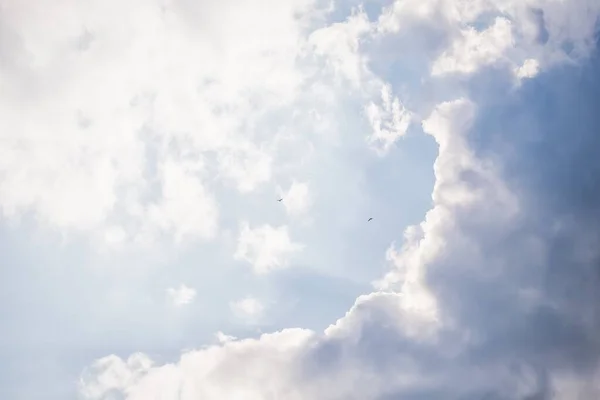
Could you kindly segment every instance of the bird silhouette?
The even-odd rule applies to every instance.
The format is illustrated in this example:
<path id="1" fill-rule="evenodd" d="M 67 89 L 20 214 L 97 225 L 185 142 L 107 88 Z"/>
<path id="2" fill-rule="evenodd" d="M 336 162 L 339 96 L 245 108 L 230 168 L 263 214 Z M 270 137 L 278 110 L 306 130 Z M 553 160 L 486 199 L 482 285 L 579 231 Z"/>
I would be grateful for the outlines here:
<path id="1" fill-rule="evenodd" d="M 371 218 L 369 218 L 367 222 L 371 222 L 369 221 L 373 220 L 372 216 Z"/>
<path id="2" fill-rule="evenodd" d="M 282 198 L 281 198 L 276 201 L 280 202 L 284 199 Z"/>

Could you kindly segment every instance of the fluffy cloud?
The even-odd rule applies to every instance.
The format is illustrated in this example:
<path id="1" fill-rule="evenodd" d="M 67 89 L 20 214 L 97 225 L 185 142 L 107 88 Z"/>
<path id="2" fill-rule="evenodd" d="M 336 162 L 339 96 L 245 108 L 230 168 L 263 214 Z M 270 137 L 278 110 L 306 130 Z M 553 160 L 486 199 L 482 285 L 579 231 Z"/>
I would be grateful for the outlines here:
<path id="1" fill-rule="evenodd" d="M 165 235 L 178 242 L 214 238 L 219 228 L 219 207 L 214 195 L 219 186 L 232 187 L 247 195 L 270 181 L 279 160 L 279 131 L 271 121 L 312 96 L 309 79 L 321 64 L 306 59 L 306 50 L 314 47 L 303 32 L 319 19 L 319 10 L 311 0 L 274 1 L 259 0 L 242 7 L 229 2 L 218 6 L 205 2 L 171 1 L 150 3 L 135 1 L 124 7 L 118 2 L 95 1 L 80 7 L 73 1 L 62 2 L 60 7 L 35 4 L 36 12 L 27 12 L 35 5 L 29 1 L 2 6 L 3 36 L 15 39 L 1 42 L 0 52 L 10 59 L 0 67 L 4 86 L 0 107 L 3 115 L 0 172 L 0 208 L 3 216 L 16 219 L 29 213 L 48 226 L 67 232 L 76 231 L 91 235 L 110 229 L 107 239 L 148 244 Z M 46 18 L 58 21 L 56 26 L 48 26 Z M 123 231 L 115 236 L 115 220 Z M 268 15 L 259 10 L 270 9 Z"/>
<path id="2" fill-rule="evenodd" d="M 292 241 L 289 235 L 287 226 L 273 227 L 267 224 L 252 228 L 245 221 L 241 226 L 238 239 L 238 243 L 234 258 L 238 260 L 243 260 L 251 264 L 255 273 L 259 274 L 263 274 L 276 269 L 288 267 L 289 263 L 289 258 L 295 253 L 302 250 L 303 246 Z"/>
<path id="3" fill-rule="evenodd" d="M 229 2 L 218 6 L 206 2 L 172 1 L 149 3 L 135 0 L 126 7 L 115 1 L 95 1 L 80 7 L 73 1 L 64 1 L 60 7 L 35 5 L 37 12 L 29 12 L 34 2 L 4 5 L 2 16 L 4 36 L 15 40 L 1 42 L 0 53 L 7 55 L 1 67 L 4 91 L 0 100 L 2 141 L 0 153 L 0 209 L 4 217 L 15 220 L 32 214 L 41 224 L 65 233 L 81 232 L 112 244 L 122 242 L 149 245 L 166 236 L 179 243 L 216 238 L 220 222 L 218 191 L 233 188 L 247 196 L 268 184 L 283 164 L 303 159 L 312 145 L 310 133 L 292 128 L 296 118 L 318 111 L 323 128 L 329 131 L 336 117 L 326 114 L 336 107 L 338 92 L 365 105 L 378 100 L 383 84 L 370 70 L 360 50 L 360 37 L 372 29 L 365 12 L 357 12 L 341 24 L 320 26 L 324 8 L 312 0 L 257 0 L 242 7 Z M 404 121 L 397 99 L 391 98 L 379 106 L 369 105 L 375 131 L 373 138 L 387 146 L 403 131 Z M 283 151 L 285 145 L 295 148 L 291 158 Z M 354 93 L 344 87 L 347 81 L 353 82 Z M 45 18 L 60 22 L 51 27 Z M 270 9 L 268 16 L 260 10 Z"/>
<path id="4" fill-rule="evenodd" d="M 144 399 L 159 395 L 164 399 L 187 398 L 204 398 L 259 399 L 264 398 L 263 390 L 274 395 L 285 392 L 285 388 L 293 381 L 294 373 L 291 363 L 310 341 L 312 333 L 301 330 L 290 330 L 263 336 L 261 341 L 250 340 L 226 342 L 222 347 L 211 347 L 202 352 L 197 352 L 186 354 L 183 368 L 173 365 L 157 373 L 152 370 L 152 362 L 144 355 L 135 355 L 124 361 L 112 356 L 98 361 L 85 374 L 94 378 L 94 383 L 86 382 L 82 392 L 84 398 L 100 398 L 110 392 L 116 395 L 124 390 L 129 399 Z M 245 360 L 257 362 L 249 369 L 245 369 L 244 376 L 232 375 L 232 371 L 236 371 Z M 268 374 L 280 370 L 276 380 Z M 294 392 L 288 392 L 292 399 L 299 398 Z M 155 376 L 153 380 L 143 379 L 149 374 Z M 189 380 L 193 375 L 199 379 Z"/>
<path id="5" fill-rule="evenodd" d="M 385 154 L 396 141 L 405 134 L 409 126 L 411 119 L 411 115 L 400 102 L 398 98 L 392 95 L 389 85 L 384 85 L 381 90 L 381 106 L 371 101 L 366 108 L 367 117 L 371 125 L 373 131 L 369 138 L 369 142 L 381 153 Z"/>
<path id="6" fill-rule="evenodd" d="M 282 201 L 287 213 L 291 216 L 300 216 L 306 213 L 309 209 L 313 202 L 313 197 L 310 190 L 310 185 L 305 182 L 301 182 L 293 181 L 289 188 L 286 192 L 279 190 L 283 199 Z"/>
<path id="7" fill-rule="evenodd" d="M 432 67 L 432 76 L 455 72 L 460 73 L 472 73 L 481 67 L 489 64 L 496 63 L 501 56 L 507 52 L 505 51 L 514 45 L 514 41 L 512 35 L 512 29 L 510 21 L 505 18 L 496 18 L 494 24 L 482 32 L 477 32 L 474 28 L 470 27 L 463 31 L 458 39 L 453 43 L 452 48 L 449 52 L 444 52 L 434 63 Z"/>
<path id="8" fill-rule="evenodd" d="M 595 1 L 475 2 L 427 1 L 398 1 L 382 12 L 373 35 L 408 35 L 422 30 L 431 33 L 431 47 L 414 56 L 427 58 L 437 75 L 438 94 L 431 108 L 427 98 L 417 104 L 423 132 L 433 138 L 440 149 L 434 167 L 436 179 L 432 207 L 421 224 L 407 229 L 401 250 L 390 248 L 387 255 L 392 270 L 377 284 L 382 291 L 360 297 L 346 315 L 322 333 L 293 329 L 184 353 L 178 363 L 155 366 L 139 355 L 126 360 L 111 356 L 98 360 L 83 377 L 81 390 L 90 400 L 118 392 L 128 399 L 142 399 L 159 392 L 163 398 L 254 399 L 278 398 L 301 399 L 402 399 L 442 398 L 549 399 L 595 398 L 600 395 L 597 383 L 600 348 L 596 335 L 600 326 L 598 303 L 598 189 L 597 132 L 600 125 L 595 104 L 600 97 L 599 63 L 595 49 L 595 22 L 600 15 L 600 7 Z M 284 248 L 290 248 L 288 236 L 265 227 L 252 230 L 245 225 L 246 245 L 238 256 L 264 268 L 275 263 L 274 247 L 260 245 L 270 232 Z M 361 50 L 356 41 L 344 38 L 334 59 L 338 68 L 358 82 L 360 60 L 347 54 Z M 529 79 L 516 89 L 511 86 L 514 68 L 536 58 L 541 69 L 527 67 Z M 469 27 L 478 17 L 503 14 L 484 30 Z M 335 25 L 336 31 L 362 36 L 367 29 L 354 30 L 350 19 L 347 26 Z M 450 72 L 463 74 L 456 94 L 446 89 L 458 83 Z M 445 29 L 451 40 L 433 34 Z M 429 77 L 423 76 L 423 87 L 431 89 Z M 575 66 L 555 68 L 566 60 Z"/>
<path id="9" fill-rule="evenodd" d="M 223 343 L 228 342 L 234 340 L 238 339 L 237 338 L 231 335 L 227 335 L 220 331 L 215 334 L 215 336 L 219 343 Z"/>
<path id="10" fill-rule="evenodd" d="M 257 299 L 253 297 L 247 297 L 231 303 L 230 302 L 230 307 L 235 316 L 239 318 L 250 320 L 255 320 L 261 317 L 265 308 L 263 304 Z"/>
<path id="11" fill-rule="evenodd" d="M 168 299 L 174 306 L 178 307 L 183 306 L 192 302 L 196 296 L 196 290 L 188 287 L 182 284 L 181 284 L 179 288 L 168 288 L 166 292 Z"/>
<path id="12" fill-rule="evenodd" d="M 370 71 L 367 65 L 367 61 L 360 52 L 360 39 L 371 30 L 371 25 L 366 14 L 360 10 L 356 10 L 345 22 L 335 23 L 312 32 L 309 38 L 309 42 L 314 46 L 315 54 L 325 57 L 326 63 L 332 67 L 335 78 L 343 81 L 347 81 L 355 87 L 359 87 L 372 78 Z"/>
<path id="13" fill-rule="evenodd" d="M 162 166 L 161 177 L 163 189 L 161 201 L 157 204 L 152 204 L 148 209 L 146 223 L 150 223 L 164 231 L 172 233 L 176 242 L 181 242 L 185 236 L 200 237 L 210 237 L 214 236 L 217 224 L 218 213 L 216 201 L 207 191 L 196 175 L 202 172 L 197 170 L 203 167 L 180 162 L 175 162 L 167 159 Z"/>
<path id="14" fill-rule="evenodd" d="M 522 66 L 515 68 L 515 73 L 517 77 L 521 79 L 534 77 L 539 71 L 539 63 L 534 59 L 526 59 Z"/>

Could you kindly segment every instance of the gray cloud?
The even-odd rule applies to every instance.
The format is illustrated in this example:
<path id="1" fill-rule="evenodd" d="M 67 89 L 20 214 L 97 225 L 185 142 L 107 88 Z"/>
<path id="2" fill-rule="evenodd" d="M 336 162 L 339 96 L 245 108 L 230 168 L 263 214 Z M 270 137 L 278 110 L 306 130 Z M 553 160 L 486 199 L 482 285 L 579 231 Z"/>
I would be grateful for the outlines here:
<path id="1" fill-rule="evenodd" d="M 516 219 L 500 226 L 492 220 L 474 220 L 472 208 L 456 215 L 455 224 L 459 232 L 482 257 L 476 266 L 471 259 L 457 257 L 457 248 L 451 249 L 449 258 L 443 257 L 427 268 L 427 280 L 443 309 L 443 313 L 454 319 L 458 325 L 477 335 L 481 342 L 461 355 L 471 364 L 509 363 L 513 360 L 533 368 L 538 382 L 537 398 L 551 399 L 552 376 L 569 372 L 578 375 L 584 383 L 591 378 L 597 367 L 600 345 L 597 335 L 600 325 L 600 258 L 599 245 L 600 164 L 596 152 L 599 144 L 600 120 L 597 113 L 597 105 L 600 98 L 599 61 L 596 53 L 582 65 L 553 69 L 524 84 L 519 90 L 490 90 L 489 86 L 474 85 L 472 96 L 478 100 L 478 116 L 468 137 L 476 155 L 491 162 L 518 198 L 520 210 Z M 495 76 L 488 81 L 502 82 Z M 478 208 L 494 207 L 483 203 Z M 451 237 L 446 246 L 454 246 Z"/>
<path id="2" fill-rule="evenodd" d="M 592 383 L 598 367 L 600 343 L 596 335 L 600 328 L 600 253 L 599 248 L 600 161 L 597 157 L 600 125 L 597 108 L 600 99 L 599 56 L 595 53 L 580 65 L 551 69 L 516 90 L 509 85 L 503 71 L 484 70 L 471 87 L 471 97 L 477 100 L 477 117 L 465 136 L 478 163 L 495 172 L 515 197 L 519 209 L 513 215 L 502 209 L 502 201 L 494 198 L 501 194 L 483 174 L 471 169 L 461 171 L 459 180 L 473 192 L 482 191 L 486 195 L 479 201 L 453 208 L 451 216 L 452 229 L 437 239 L 444 240 L 444 250 L 427 266 L 425 281 L 437 300 L 442 314 L 455 328 L 441 331 L 436 343 L 420 343 L 411 338 L 403 338 L 402 330 L 390 328 L 391 314 L 380 317 L 381 305 L 373 301 L 366 303 L 367 315 L 354 310 L 362 324 L 351 328 L 359 337 L 353 341 L 327 340 L 313 351 L 320 373 L 346 368 L 353 362 L 360 362 L 360 370 L 368 376 L 371 371 L 382 379 L 393 371 L 401 375 L 413 370 L 401 361 L 409 359 L 423 381 L 405 387 L 391 379 L 377 389 L 360 391 L 370 382 L 369 377 L 359 381 L 356 398 L 399 399 L 516 399 L 593 398 L 600 394 Z M 574 391 L 564 392 L 564 375 L 577 381 Z"/>

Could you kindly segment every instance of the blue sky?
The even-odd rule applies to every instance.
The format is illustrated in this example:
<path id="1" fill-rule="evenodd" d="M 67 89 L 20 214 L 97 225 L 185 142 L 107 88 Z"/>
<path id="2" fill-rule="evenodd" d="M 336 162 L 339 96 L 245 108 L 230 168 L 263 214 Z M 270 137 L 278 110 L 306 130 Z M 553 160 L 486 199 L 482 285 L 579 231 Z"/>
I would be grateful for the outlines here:
<path id="1" fill-rule="evenodd" d="M 49 4 L 30 1 L 1 4 L 0 22 L 0 246 L 3 256 L 0 271 L 0 396 L 11 399 L 161 400 L 206 399 L 586 399 L 598 397 L 600 343 L 598 222 L 597 107 L 600 91 L 598 48 L 599 4 L 592 0 L 463 1 L 455 0 L 319 1 L 315 0 L 191 1 L 186 0 L 61 2 Z"/>

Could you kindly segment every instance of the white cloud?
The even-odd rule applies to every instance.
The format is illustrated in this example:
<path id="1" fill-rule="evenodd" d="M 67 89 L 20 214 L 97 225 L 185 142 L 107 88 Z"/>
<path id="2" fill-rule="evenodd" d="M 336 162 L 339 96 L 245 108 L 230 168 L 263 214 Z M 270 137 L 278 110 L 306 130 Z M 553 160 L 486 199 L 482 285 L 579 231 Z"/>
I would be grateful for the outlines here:
<path id="1" fill-rule="evenodd" d="M 534 59 L 527 59 L 521 66 L 515 69 L 515 75 L 520 79 L 531 78 L 537 75 L 539 71 L 539 62 Z"/>
<path id="2" fill-rule="evenodd" d="M 284 192 L 280 189 L 280 193 L 283 205 L 290 216 L 300 216 L 305 214 L 311 206 L 313 202 L 313 198 L 309 183 L 293 181 L 288 190 Z"/>
<path id="3" fill-rule="evenodd" d="M 307 330 L 289 329 L 272 334 L 264 334 L 258 339 L 228 341 L 224 345 L 185 353 L 178 363 L 148 370 L 133 366 L 121 371 L 124 362 L 117 358 L 100 359 L 83 376 L 81 393 L 101 393 L 99 388 L 103 386 L 105 394 L 110 390 L 127 393 L 127 398 L 131 400 L 145 398 L 153 391 L 160 390 L 165 399 L 176 399 L 179 395 L 212 399 L 264 399 L 270 396 L 294 399 L 314 398 L 325 399 L 350 398 L 375 398 L 389 390 L 400 387 L 410 388 L 434 382 L 434 378 L 420 376 L 419 368 L 409 356 L 404 357 L 389 347 L 398 345 L 387 341 L 396 337 L 401 338 L 404 320 L 398 318 L 400 296 L 391 294 L 373 294 L 357 301 L 356 305 L 348 315 L 321 336 Z M 389 354 L 385 362 L 398 368 L 395 372 L 389 369 L 376 369 L 368 357 L 362 358 L 361 353 L 377 350 Z M 422 344 L 435 343 L 435 337 L 421 337 Z M 106 365 L 113 364 L 113 368 L 98 368 L 98 364 Z M 378 333 L 384 336 L 373 340 L 371 336 Z M 100 398 L 89 395 L 89 399 Z"/>
<path id="4" fill-rule="evenodd" d="M 82 395 L 88 399 L 95 399 L 104 397 L 107 391 L 114 389 L 120 389 L 128 386 L 142 378 L 152 367 L 153 363 L 146 355 L 139 353 L 132 355 L 125 361 L 115 356 L 109 356 L 95 362 L 93 366 L 87 371 L 88 376 L 95 380 L 82 387 Z M 84 375 L 83 380 L 87 379 Z"/>
<path id="5" fill-rule="evenodd" d="M 397 33 L 401 31 L 419 29 L 418 24 L 430 24 L 437 25 L 436 28 L 447 29 L 451 30 L 451 36 L 460 32 L 460 28 L 471 23 L 484 13 L 493 10 L 497 10 L 497 6 L 494 2 L 486 0 L 456 1 L 424 0 L 397 0 L 384 9 L 378 19 L 377 30 L 381 33 Z"/>
<path id="6" fill-rule="evenodd" d="M 184 355 L 181 363 L 159 371 L 149 370 L 146 364 L 138 363 L 131 360 L 124 362 L 116 357 L 108 357 L 97 361 L 84 376 L 82 382 L 82 393 L 86 399 L 96 399 L 111 390 L 120 391 L 126 390 L 128 399 L 138 400 L 150 398 L 158 393 L 166 400 L 181 398 L 230 399 L 263 399 L 266 392 L 275 395 L 282 394 L 294 379 L 294 369 L 291 363 L 303 350 L 312 337 L 312 332 L 294 329 L 279 333 L 263 335 L 261 341 L 253 340 L 233 341 L 224 344 L 224 347 L 210 347 L 206 350 L 189 353 Z M 296 393 L 288 391 L 289 399 L 299 399 Z"/>
<path id="7" fill-rule="evenodd" d="M 380 154 L 385 154 L 398 139 L 405 134 L 411 121 L 411 113 L 398 98 L 392 94 L 390 85 L 374 74 L 370 67 L 370 60 L 362 49 L 374 40 L 378 26 L 372 23 L 362 7 L 352 9 L 351 15 L 343 22 L 338 22 L 317 30 L 310 35 L 309 41 L 315 48 L 315 53 L 324 57 L 327 65 L 333 72 L 335 79 L 344 82 L 349 82 L 353 88 L 359 89 L 360 97 L 364 105 L 365 114 L 372 130 L 366 141 Z"/>
<path id="8" fill-rule="evenodd" d="M 218 331 L 215 335 L 219 343 L 224 343 L 232 341 L 237 339 L 235 336 L 227 335 L 220 331 Z"/>
<path id="9" fill-rule="evenodd" d="M 186 305 L 192 302 L 196 296 L 197 293 L 195 289 L 187 287 L 182 283 L 179 288 L 168 288 L 166 292 L 168 299 L 174 306 L 179 307 Z"/>
<path id="10" fill-rule="evenodd" d="M 213 399 L 235 399 L 243 393 L 244 398 L 263 398 L 375 399 L 389 397 L 415 398 L 431 392 L 433 398 L 492 396 L 515 399 L 531 398 L 554 386 L 567 399 L 575 393 L 593 393 L 594 388 L 547 365 L 543 368 L 544 379 L 527 354 L 519 354 L 519 346 L 529 347 L 533 344 L 519 329 L 513 330 L 515 323 L 528 323 L 533 316 L 522 311 L 518 298 L 509 290 L 530 283 L 516 279 L 521 272 L 514 266 L 533 268 L 540 260 L 526 240 L 520 240 L 507 252 L 502 243 L 523 216 L 517 208 L 517 199 L 508 191 L 497 170 L 490 167 L 470 149 L 466 139 L 477 111 L 469 100 L 459 99 L 440 104 L 423 123 L 424 130 L 436 139 L 440 148 L 435 170 L 434 206 L 423 223 L 407 230 L 405 244 L 400 253 L 390 249 L 387 256 L 395 271 L 383 279 L 387 289 L 397 293 L 375 293 L 360 297 L 350 311 L 322 333 L 291 329 L 249 340 L 227 342 L 223 346 L 187 352 L 178 363 L 148 369 L 145 365 L 137 367 L 118 358 L 98 360 L 99 364 L 114 364 L 112 368 L 103 369 L 93 366 L 98 372 L 85 375 L 81 391 L 98 393 L 97 398 L 111 389 L 126 393 L 128 400 L 141 399 L 159 388 L 165 398 L 174 398 L 184 391 L 186 396 Z M 505 349 L 494 350 L 494 343 L 508 336 L 513 342 L 497 344 L 514 346 L 515 354 L 505 355 Z M 491 301 L 499 294 L 505 303 L 491 305 L 496 314 L 477 301 Z M 486 293 L 473 292 L 471 284 L 480 285 Z M 496 331 L 490 324 L 500 324 Z M 551 342 L 549 351 L 556 352 Z"/>
<path id="11" fill-rule="evenodd" d="M 462 31 L 460 36 L 453 44 L 451 50 L 441 55 L 434 63 L 432 67 L 432 75 L 435 76 L 454 72 L 470 74 L 477 71 L 481 67 L 497 62 L 504 54 L 507 49 L 511 48 L 514 44 L 511 22 L 505 18 L 496 18 L 493 25 L 481 32 L 477 32 L 474 28 L 470 27 Z"/>
<path id="12" fill-rule="evenodd" d="M 117 245 L 121 244 L 125 241 L 127 237 L 127 233 L 122 227 L 117 225 L 118 226 L 112 226 L 108 227 L 105 231 L 105 240 L 107 244 L 112 245 Z"/>
<path id="13" fill-rule="evenodd" d="M 266 224 L 253 228 L 250 227 L 248 223 L 244 222 L 241 226 L 239 235 L 237 248 L 234 257 L 237 260 L 243 260 L 251 264 L 255 273 L 260 274 L 268 273 L 273 270 L 287 267 L 291 256 L 303 249 L 303 245 L 293 242 L 289 235 L 287 226 L 272 227 L 271 225 Z"/>
<path id="14" fill-rule="evenodd" d="M 370 102 L 366 108 L 367 117 L 371 125 L 373 131 L 368 140 L 380 154 L 385 154 L 396 141 L 405 134 L 411 121 L 411 113 L 407 111 L 398 98 L 392 95 L 390 85 L 384 85 L 381 90 L 381 105 Z"/>
<path id="15" fill-rule="evenodd" d="M 8 82 L 0 103 L 1 113 L 8 116 L 1 121 L 0 206 L 3 215 L 14 219 L 30 211 L 51 227 L 92 233 L 110 228 L 113 220 L 124 220 L 125 237 L 144 244 L 163 235 L 172 235 L 177 241 L 213 238 L 218 226 L 218 205 L 206 180 L 230 183 L 245 194 L 271 179 L 277 131 L 267 123 L 271 115 L 287 107 L 303 94 L 304 80 L 313 72 L 297 63 L 307 44 L 303 29 L 310 24 L 314 4 L 311 0 L 284 1 L 258 0 L 243 6 L 229 3 L 199 7 L 189 2 L 148 3 L 135 0 L 126 6 L 114 1 L 92 1 L 81 7 L 69 0 L 59 7 L 39 6 L 33 14 L 27 1 L 5 8 L 3 20 L 10 21 L 6 29 L 21 40 L 2 44 L 4 52 L 10 51 L 19 66 L 2 66 L 2 80 Z M 190 163 L 208 164 L 207 171 L 194 171 Z M 56 26 L 47 25 L 45 17 L 58 21 Z M 269 8 L 268 15 L 259 10 Z"/>
<path id="16" fill-rule="evenodd" d="M 367 16 L 362 10 L 356 10 L 345 22 L 335 23 L 312 32 L 309 38 L 309 42 L 314 46 L 316 54 L 325 57 L 327 65 L 331 67 L 334 73 L 334 77 L 343 81 L 349 81 L 354 87 L 358 87 L 362 85 L 366 79 L 370 79 L 371 75 L 365 60 L 360 51 L 360 41 L 363 36 L 370 31 L 371 26 Z"/>
<path id="17" fill-rule="evenodd" d="M 220 250 L 227 247 L 227 233 L 238 225 L 240 216 L 252 212 L 253 229 L 249 229 L 237 255 L 260 273 L 289 266 L 291 256 L 302 249 L 285 227 L 265 225 L 267 213 L 244 208 L 262 201 L 274 180 L 285 182 L 317 172 L 332 146 L 344 153 L 347 129 L 340 129 L 348 108 L 356 111 L 352 121 L 360 121 L 359 108 L 372 97 L 361 88 L 347 86 L 348 79 L 358 79 L 361 86 L 368 74 L 364 59 L 356 59 L 359 34 L 369 27 L 363 15 L 350 30 L 341 25 L 349 53 L 338 52 L 331 37 L 309 37 L 323 18 L 317 2 L 301 0 L 252 0 L 248 3 L 166 0 L 161 2 L 94 0 L 83 3 L 67 0 L 50 5 L 27 0 L 3 6 L 0 15 L 0 114 L 7 116 L 0 121 L 0 217 L 25 223 L 17 228 L 27 230 L 33 223 L 71 239 L 70 249 L 59 254 L 68 260 L 44 260 L 43 264 L 79 264 L 66 274 L 56 274 L 32 302 L 26 318 L 16 320 L 13 330 L 26 329 L 32 334 L 15 339 L 19 344 L 50 340 L 43 329 L 32 329 L 52 317 L 39 310 L 45 307 L 77 324 L 70 332 L 79 341 L 74 346 L 64 324 L 48 334 L 65 344 L 65 350 L 106 346 L 162 346 L 166 341 L 194 343 L 200 336 L 190 337 L 190 333 L 210 329 L 228 316 L 216 307 L 202 305 L 200 319 L 178 314 L 176 321 L 149 297 L 160 283 L 180 275 L 183 264 L 199 266 L 186 271 L 223 297 L 221 305 L 228 306 L 229 294 L 217 287 L 232 259 Z M 173 287 L 166 293 L 167 301 L 182 306 L 195 298 L 187 287 Z M 76 289 L 85 294 L 76 305 L 63 305 L 63 285 L 72 289 L 71 279 L 82 280 Z M 288 212 L 305 213 L 309 203 L 301 181 L 291 195 L 298 199 Z M 255 290 L 244 286 L 256 284 L 236 277 L 230 288 Z M 324 175 L 343 178 L 347 171 L 360 170 L 360 164 Z M 308 198 L 321 186 L 311 179 Z M 361 128 L 356 129 L 358 143 L 366 132 Z M 204 257 L 229 257 L 207 263 Z M 92 271 L 88 266 L 114 266 Z M 23 388 L 18 378 L 10 381 Z M 220 265 L 216 271 L 205 265 Z M 379 97 L 379 85 L 372 92 Z M 343 139 L 334 144 L 330 137 Z"/>
<path id="18" fill-rule="evenodd" d="M 235 316 L 242 319 L 253 320 L 259 319 L 262 315 L 265 308 L 262 302 L 257 299 L 253 297 L 247 297 L 230 303 L 230 307 Z"/>
<path id="19" fill-rule="evenodd" d="M 80 231 L 118 245 L 130 240 L 151 245 L 165 237 L 180 242 L 215 239 L 224 220 L 236 220 L 226 186 L 234 187 L 231 196 L 258 196 L 273 176 L 280 174 L 282 131 L 293 137 L 293 150 L 314 148 L 309 131 L 296 130 L 295 122 L 307 115 L 320 119 L 317 130 L 327 131 L 344 125 L 347 102 L 367 104 L 367 121 L 373 130 L 370 140 L 379 150 L 387 150 L 406 130 L 408 123 L 426 114 L 421 128 L 439 144 L 432 207 L 421 224 L 407 229 L 401 249 L 391 246 L 386 255 L 392 270 L 377 283 L 382 292 L 361 296 L 348 313 L 323 332 L 292 328 L 251 340 L 239 340 L 218 332 L 219 346 L 184 351 L 179 361 L 155 365 L 148 356 L 137 353 L 125 360 L 113 355 L 100 359 L 82 376 L 81 393 L 87 399 L 125 398 L 284 399 L 474 398 L 493 397 L 515 399 L 551 396 L 540 390 L 550 386 L 559 400 L 576 397 L 597 398 L 597 372 L 589 372 L 598 330 L 597 311 L 583 294 L 594 279 L 576 274 L 581 260 L 595 254 L 578 242 L 576 262 L 566 256 L 570 252 L 542 235 L 551 223 L 543 213 L 553 197 L 535 198 L 534 207 L 503 176 L 506 159 L 485 159 L 474 144 L 489 132 L 478 120 L 481 105 L 465 97 L 470 76 L 486 65 L 502 66 L 522 77 L 535 77 L 535 72 L 589 53 L 600 4 L 593 0 L 576 2 L 528 1 L 397 0 L 372 24 L 365 12 L 356 12 L 346 21 L 313 30 L 311 18 L 315 4 L 307 0 L 260 0 L 245 2 L 140 1 L 63 1 L 58 6 L 25 0 L 5 5 L 0 21 L 0 80 L 3 86 L 0 104 L 0 208 L 4 217 L 16 219 L 30 213 L 40 222 L 63 231 Z M 258 221 L 254 228 L 242 223 L 235 258 L 250 263 L 257 274 L 288 267 L 292 256 L 304 248 L 292 240 L 286 226 L 275 227 Z M 553 257 L 569 267 L 576 291 L 551 281 L 564 269 L 544 270 Z M 195 290 L 183 286 L 167 289 L 170 301 L 179 306 L 193 301 Z M 254 298 L 232 304 L 238 315 L 259 316 L 264 309 Z M 530 7 L 541 8 L 548 42 L 536 40 L 542 25 L 531 18 Z M 374 72 L 403 70 L 390 86 Z M 556 231 L 579 240 L 577 231 L 564 222 Z M 296 190 L 298 199 L 290 214 L 306 209 L 302 190 Z M 470 26 L 497 15 L 490 26 L 480 29 Z M 571 44 L 574 50 L 567 58 L 563 44 Z M 344 133 L 338 145 L 357 132 Z M 404 34 L 411 43 L 394 41 Z M 427 75 L 432 65 L 436 80 Z"/>
<path id="20" fill-rule="evenodd" d="M 255 189 L 259 185 L 270 180 L 271 176 L 271 157 L 263 150 L 257 149 L 253 147 L 246 147 L 248 148 L 233 151 L 221 154 L 219 161 L 223 175 L 237 182 L 237 188 L 242 192 L 249 192 Z"/>
<path id="21" fill-rule="evenodd" d="M 83 232 L 94 236 L 119 222 L 125 233 L 123 240 L 151 244 L 165 235 L 181 242 L 213 239 L 219 227 L 219 207 L 215 185 L 230 185 L 247 196 L 269 181 L 280 165 L 280 122 L 293 123 L 292 114 L 308 112 L 326 97 L 331 108 L 336 106 L 338 89 L 367 103 L 382 87 L 368 68 L 360 52 L 360 37 L 369 32 L 370 24 L 364 12 L 358 12 L 345 23 L 313 29 L 322 17 L 323 8 L 311 0 L 256 0 L 242 6 L 229 2 L 217 5 L 167 1 L 161 4 L 133 1 L 125 7 L 117 1 L 92 1 L 78 9 L 75 0 L 65 0 L 60 7 L 39 6 L 33 14 L 28 1 L 5 8 L 6 29 L 20 40 L 2 44 L 3 51 L 11 53 L 14 67 L 4 63 L 1 72 L 6 85 L 0 100 L 2 141 L 0 152 L 0 210 L 5 217 L 16 219 L 30 212 L 39 220 L 58 230 Z M 312 147 L 306 132 L 291 132 L 296 139 L 306 150 Z M 356 92 L 347 91 L 344 82 L 348 79 L 355 83 Z M 334 71 L 342 80 L 332 84 L 327 73 Z M 52 27 L 40 14 L 60 23 Z M 190 164 L 202 164 L 202 171 L 196 171 Z M 321 122 L 330 128 L 332 116 Z M 259 10 L 269 8 L 268 15 Z"/>
<path id="22" fill-rule="evenodd" d="M 553 389 L 560 400 L 583 394 L 591 398 L 596 394 L 588 379 L 597 375 L 585 371 L 573 378 L 568 372 L 587 369 L 578 360 L 585 355 L 581 342 L 598 330 L 594 313 L 582 315 L 577 309 L 540 308 L 532 315 L 532 300 L 518 294 L 537 292 L 529 289 L 530 285 L 543 291 L 535 297 L 556 296 L 554 305 L 565 293 L 552 291 L 543 267 L 552 254 L 543 233 L 548 225 L 540 202 L 528 204 L 522 192 L 505 180 L 503 167 L 511 160 L 485 158 L 473 143 L 478 139 L 469 136 L 481 111 L 478 104 L 459 93 L 455 97 L 442 90 L 422 124 L 423 131 L 436 141 L 439 151 L 434 167 L 436 181 L 432 196 L 434 204 L 422 223 L 406 230 L 402 248 L 398 251 L 391 246 L 386 256 L 393 269 L 378 284 L 389 293 L 379 292 L 360 297 L 350 311 L 322 333 L 292 328 L 251 340 L 229 341 L 222 346 L 186 352 L 177 363 L 152 368 L 132 366 L 120 359 L 112 358 L 98 361 L 115 367 L 86 375 L 81 391 L 93 388 L 99 397 L 111 388 L 126 394 L 128 400 L 143 399 L 160 389 L 164 398 L 261 399 L 269 398 L 368 399 L 393 398 L 469 398 L 492 397 L 514 399 L 549 397 Z M 494 2 L 475 2 L 474 11 L 467 9 L 472 2 L 428 1 L 396 1 L 379 22 L 390 31 L 406 29 L 440 19 L 452 25 L 451 31 L 458 35 L 441 54 L 430 60 L 439 79 L 454 71 L 468 76 L 487 64 L 503 65 L 509 51 L 530 49 L 512 30 L 519 31 L 525 23 L 515 2 L 503 2 L 502 10 L 512 18 L 498 18 L 490 27 L 480 32 L 463 26 L 476 18 L 479 12 L 501 11 Z M 280 259 L 293 248 L 285 227 L 276 228 L 266 225 L 253 229 L 243 224 L 236 258 L 250 262 L 259 273 L 282 265 Z M 585 37 L 571 19 L 592 4 L 583 2 L 578 7 L 552 2 L 538 2 L 548 13 L 551 45 L 559 34 L 575 40 Z M 343 37 L 338 51 L 334 43 L 324 40 L 337 68 L 354 82 L 362 80 L 358 41 Z M 352 31 L 343 25 L 335 25 L 336 32 Z M 556 10 L 565 11 L 562 20 Z M 386 108 L 393 118 L 393 107 Z M 513 69 L 513 61 L 504 66 Z"/>
<path id="23" fill-rule="evenodd" d="M 162 184 L 162 197 L 159 204 L 150 204 L 146 212 L 145 222 L 162 229 L 166 232 L 172 233 L 176 242 L 180 242 L 187 236 L 206 238 L 211 238 L 216 234 L 218 213 L 216 201 L 207 191 L 200 181 L 198 176 L 202 174 L 202 165 L 196 165 L 179 161 L 166 160 L 162 166 L 161 176 Z"/>

